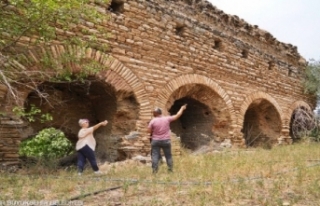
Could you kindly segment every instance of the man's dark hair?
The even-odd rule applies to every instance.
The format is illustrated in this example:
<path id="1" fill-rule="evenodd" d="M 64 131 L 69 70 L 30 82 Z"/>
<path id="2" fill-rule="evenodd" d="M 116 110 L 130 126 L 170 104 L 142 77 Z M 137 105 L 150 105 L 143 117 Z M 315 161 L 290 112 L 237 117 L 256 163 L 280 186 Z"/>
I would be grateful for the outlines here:
<path id="1" fill-rule="evenodd" d="M 155 108 L 154 111 L 155 112 L 158 114 L 162 114 L 162 110 L 159 108 Z"/>

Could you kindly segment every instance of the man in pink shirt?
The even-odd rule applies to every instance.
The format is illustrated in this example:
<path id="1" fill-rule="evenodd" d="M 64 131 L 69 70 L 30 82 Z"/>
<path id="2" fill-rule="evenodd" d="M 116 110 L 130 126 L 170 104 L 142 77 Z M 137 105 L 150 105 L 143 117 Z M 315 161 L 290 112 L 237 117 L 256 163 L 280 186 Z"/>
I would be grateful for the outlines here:
<path id="1" fill-rule="evenodd" d="M 162 149 L 164 153 L 166 160 L 169 172 L 173 172 L 173 163 L 171 151 L 171 147 L 170 132 L 171 134 L 170 126 L 170 122 L 171 122 L 180 118 L 186 108 L 187 105 L 183 105 L 180 109 L 176 115 L 168 116 L 163 116 L 160 108 L 156 108 L 153 112 L 153 114 L 154 118 L 152 119 L 148 125 L 148 131 L 151 135 L 152 141 L 151 140 L 152 160 L 152 165 L 153 173 L 157 173 L 158 169 L 158 165 L 160 153 L 161 148 Z"/>

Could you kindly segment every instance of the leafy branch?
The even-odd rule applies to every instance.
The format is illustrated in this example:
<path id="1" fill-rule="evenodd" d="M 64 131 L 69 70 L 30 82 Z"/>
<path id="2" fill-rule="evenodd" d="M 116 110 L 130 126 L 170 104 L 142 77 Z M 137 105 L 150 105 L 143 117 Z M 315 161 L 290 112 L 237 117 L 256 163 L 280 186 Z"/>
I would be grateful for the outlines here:
<path id="1" fill-rule="evenodd" d="M 23 0 L 7 0 L 0 3 L 0 84 L 4 84 L 8 88 L 9 94 L 15 101 L 17 105 L 19 101 L 16 86 L 24 85 L 30 90 L 36 90 L 40 95 L 41 91 L 37 90 L 37 85 L 46 81 L 60 82 L 67 81 L 82 81 L 89 76 L 105 69 L 95 61 L 86 59 L 84 53 L 80 54 L 70 54 L 65 53 L 54 57 L 47 52 L 44 52 L 43 56 L 39 57 L 40 62 L 32 62 L 27 55 L 29 50 L 41 50 L 46 49 L 50 50 L 50 46 L 57 45 L 64 45 L 65 48 L 76 46 L 83 48 L 91 47 L 100 50 L 105 51 L 108 47 L 98 41 L 108 37 L 108 30 L 102 25 L 110 18 L 104 13 L 109 4 L 109 0 L 84 0 L 80 1 L 76 0 L 31 0 L 27 1 Z"/>
<path id="2" fill-rule="evenodd" d="M 52 121 L 53 119 L 52 115 L 48 113 L 42 114 L 41 113 L 41 109 L 38 108 L 34 105 L 32 103 L 29 111 L 26 111 L 26 109 L 21 107 L 15 107 L 13 108 L 13 112 L 18 116 L 28 120 L 30 122 L 35 122 L 37 117 L 37 116 L 41 116 L 39 118 L 41 123 L 43 123 L 47 121 Z"/>
<path id="3" fill-rule="evenodd" d="M 319 96 L 320 94 L 320 61 L 312 60 L 311 60 L 306 68 L 305 75 L 306 73 L 306 78 L 304 84 L 305 92 L 311 94 L 313 94 Z"/>

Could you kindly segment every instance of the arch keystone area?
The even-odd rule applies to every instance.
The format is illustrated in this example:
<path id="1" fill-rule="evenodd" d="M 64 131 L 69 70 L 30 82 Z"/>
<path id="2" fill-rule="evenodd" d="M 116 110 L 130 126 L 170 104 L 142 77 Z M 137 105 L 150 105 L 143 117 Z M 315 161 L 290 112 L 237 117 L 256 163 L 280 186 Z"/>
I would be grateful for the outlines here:
<path id="1" fill-rule="evenodd" d="M 108 54 L 92 48 L 88 48 L 76 46 L 52 45 L 47 47 L 38 47 L 34 49 L 27 51 L 24 55 L 24 59 L 29 60 L 22 63 L 14 61 L 6 65 L 7 69 L 18 67 L 17 66 L 23 70 L 26 70 L 26 68 L 37 68 L 37 66 L 43 57 L 51 57 L 54 59 L 58 59 L 58 57 L 63 55 L 74 54 L 81 58 L 81 54 L 85 58 L 90 59 L 99 63 L 104 67 L 108 69 L 97 74 L 97 77 L 104 79 L 106 82 L 110 82 L 115 87 L 116 91 L 123 90 L 132 90 L 136 97 L 137 101 L 140 105 L 140 118 L 147 112 L 151 111 L 150 103 L 148 97 L 145 95 L 146 93 L 144 85 L 138 77 L 120 61 L 114 58 Z M 108 78 L 109 74 L 117 79 L 112 79 Z M 139 123 L 137 123 L 137 127 L 139 127 Z"/>
<path id="2" fill-rule="evenodd" d="M 229 96 L 224 89 L 211 79 L 205 76 L 200 75 L 196 74 L 187 74 L 178 77 L 174 79 L 167 83 L 165 87 L 159 92 L 158 101 L 157 99 L 156 105 L 162 108 L 165 108 L 166 106 L 167 101 L 169 100 L 172 93 L 181 87 L 190 84 L 199 84 L 204 85 L 208 87 L 218 94 L 224 101 L 225 102 L 230 114 L 231 120 L 232 121 L 231 125 L 236 125 L 236 120 L 235 111 L 233 106 L 232 101 Z"/>
<path id="3" fill-rule="evenodd" d="M 239 118 L 238 120 L 238 124 L 242 125 L 244 121 L 245 114 L 251 103 L 258 99 L 264 99 L 270 102 L 276 109 L 276 110 L 278 113 L 282 122 L 281 123 L 282 127 L 283 125 L 284 116 L 281 108 L 275 99 L 268 94 L 263 92 L 256 92 L 247 96 L 242 105 L 241 105 Z"/>

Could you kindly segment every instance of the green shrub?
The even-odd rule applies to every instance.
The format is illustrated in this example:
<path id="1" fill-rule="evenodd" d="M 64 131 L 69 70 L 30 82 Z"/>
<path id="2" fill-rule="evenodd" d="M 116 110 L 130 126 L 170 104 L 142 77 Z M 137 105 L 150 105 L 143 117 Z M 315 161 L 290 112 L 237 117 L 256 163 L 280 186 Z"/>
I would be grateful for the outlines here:
<path id="1" fill-rule="evenodd" d="M 319 127 L 315 127 L 310 133 L 309 137 L 310 137 L 312 141 L 319 142 L 320 142 L 320 128 Z"/>
<path id="2" fill-rule="evenodd" d="M 73 147 L 71 143 L 65 136 L 63 132 L 54 128 L 46 128 L 39 132 L 34 138 L 30 139 L 24 141 L 20 144 L 19 153 L 22 156 L 32 157 L 45 158 L 59 158 L 68 155 L 73 152 Z"/>

